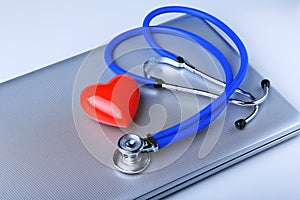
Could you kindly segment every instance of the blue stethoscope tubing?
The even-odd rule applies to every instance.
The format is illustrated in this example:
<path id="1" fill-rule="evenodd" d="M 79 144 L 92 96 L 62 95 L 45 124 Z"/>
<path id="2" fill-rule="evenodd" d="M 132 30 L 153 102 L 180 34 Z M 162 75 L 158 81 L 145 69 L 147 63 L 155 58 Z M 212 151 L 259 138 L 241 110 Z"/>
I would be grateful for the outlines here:
<path id="1" fill-rule="evenodd" d="M 246 49 L 244 45 L 237 35 L 223 22 L 209 14 L 199 10 L 191 8 L 179 6 L 169 6 L 156 9 L 149 13 L 145 18 L 142 27 L 130 30 L 119 35 L 112 40 L 106 47 L 104 58 L 109 68 L 117 74 L 126 74 L 131 76 L 140 84 L 152 87 L 156 87 L 158 83 L 155 79 L 143 77 L 128 72 L 117 65 L 113 59 L 113 52 L 116 47 L 125 40 L 138 35 L 144 35 L 150 46 L 161 56 L 167 57 L 176 61 L 178 57 L 170 52 L 161 48 L 154 40 L 151 36 L 151 33 L 162 33 L 176 35 L 196 42 L 212 53 L 219 61 L 223 67 L 226 77 L 225 81 L 226 85 L 222 94 L 198 113 L 180 123 L 166 129 L 158 132 L 152 135 L 160 149 L 168 145 L 181 140 L 192 135 L 197 131 L 202 130 L 215 120 L 222 112 L 228 103 L 230 97 L 240 85 L 246 75 L 248 64 L 248 57 Z M 200 37 L 192 33 L 182 29 L 166 26 L 149 26 L 152 19 L 159 15 L 168 13 L 182 13 L 187 14 L 201 18 L 215 25 L 226 34 L 235 44 L 239 52 L 241 61 L 239 70 L 235 77 L 233 77 L 231 66 L 225 57 L 217 48 L 207 41 Z"/>

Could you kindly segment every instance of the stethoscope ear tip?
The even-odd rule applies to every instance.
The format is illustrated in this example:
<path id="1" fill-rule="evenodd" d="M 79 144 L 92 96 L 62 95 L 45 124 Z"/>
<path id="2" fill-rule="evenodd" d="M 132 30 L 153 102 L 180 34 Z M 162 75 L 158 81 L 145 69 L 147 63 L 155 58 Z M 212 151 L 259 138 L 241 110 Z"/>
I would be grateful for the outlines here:
<path id="1" fill-rule="evenodd" d="M 178 62 L 181 63 L 185 63 L 185 61 L 183 57 L 179 56 L 176 58 L 177 63 Z"/>
<path id="2" fill-rule="evenodd" d="M 270 81 L 267 79 L 265 79 L 261 81 L 261 86 L 263 89 L 267 87 L 270 88 Z"/>
<path id="3" fill-rule="evenodd" d="M 235 124 L 236 128 L 240 130 L 243 130 L 245 127 L 247 123 L 245 119 L 240 119 L 236 121 Z"/>

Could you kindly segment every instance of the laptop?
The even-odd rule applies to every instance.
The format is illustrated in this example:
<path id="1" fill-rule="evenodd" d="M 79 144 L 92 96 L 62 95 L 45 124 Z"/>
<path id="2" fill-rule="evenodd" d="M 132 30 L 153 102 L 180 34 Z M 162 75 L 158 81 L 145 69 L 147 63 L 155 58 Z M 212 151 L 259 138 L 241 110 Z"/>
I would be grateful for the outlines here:
<path id="1" fill-rule="evenodd" d="M 148 168 L 140 174 L 130 175 L 121 173 L 114 167 L 112 159 L 119 138 L 125 133 L 135 133 L 144 136 L 176 124 L 194 114 L 210 102 L 210 99 L 184 93 L 140 87 L 141 95 L 140 104 L 132 124 L 127 128 L 118 128 L 98 123 L 87 117 L 81 108 L 79 98 L 81 92 L 86 86 L 97 83 L 105 83 L 115 76 L 107 67 L 104 60 L 105 45 L 95 49 L 1 84 L 0 133 L 0 198 L 84 198 L 107 199 L 160 199 L 247 158 L 295 136 L 299 133 L 300 121 L 300 114 L 272 85 L 267 99 L 260 107 L 257 117 L 248 124 L 244 130 L 238 130 L 234 125 L 235 121 L 248 115 L 254 109 L 229 105 L 218 119 L 205 129 L 182 141 L 169 146 L 156 153 L 152 153 L 152 161 Z M 178 70 L 162 64 L 145 65 L 146 60 L 157 56 L 141 35 L 127 40 L 115 49 L 114 56 L 117 63 L 127 70 L 142 75 L 146 74 L 186 86 L 195 87 L 201 86 L 210 91 L 218 90 L 201 78 L 183 70 Z M 218 61 L 204 49 L 196 44 L 183 38 L 158 33 L 153 36 L 161 46 L 184 57 L 205 72 L 219 79 L 224 79 L 224 74 Z M 236 74 L 239 64 L 239 57 L 235 50 L 217 30 L 205 21 L 191 16 L 183 16 L 167 22 L 166 25 L 185 29 L 201 36 L 219 48 L 233 67 L 233 73 Z M 258 73 L 249 65 L 247 76 L 240 87 L 258 97 L 262 95 L 260 82 L 264 77 Z"/>

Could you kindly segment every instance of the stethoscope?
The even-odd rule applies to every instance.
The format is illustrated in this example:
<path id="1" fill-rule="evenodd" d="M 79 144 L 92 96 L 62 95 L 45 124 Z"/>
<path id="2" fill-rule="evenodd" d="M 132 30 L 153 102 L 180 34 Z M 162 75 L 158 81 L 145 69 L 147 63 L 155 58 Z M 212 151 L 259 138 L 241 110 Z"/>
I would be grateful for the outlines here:
<path id="1" fill-rule="evenodd" d="M 257 114 L 259 109 L 259 104 L 263 103 L 268 96 L 270 84 L 269 80 L 264 80 L 260 83 L 264 92 L 262 97 L 257 99 L 250 93 L 238 88 L 246 75 L 248 64 L 248 57 L 246 49 L 239 37 L 225 24 L 221 21 L 213 16 L 202 11 L 191 8 L 178 6 L 171 6 L 155 9 L 144 18 L 143 27 L 136 28 L 125 32 L 117 36 L 109 42 L 105 50 L 104 58 L 106 63 L 111 70 L 117 74 L 125 74 L 131 77 L 138 83 L 144 86 L 151 87 L 157 89 L 165 89 L 190 93 L 215 99 L 198 113 L 180 123 L 154 134 L 149 134 L 145 139 L 135 134 L 126 134 L 121 137 L 118 142 L 118 148 L 115 152 L 113 158 L 113 162 L 116 168 L 120 171 L 127 174 L 134 174 L 139 173 L 146 169 L 150 163 L 150 152 L 156 152 L 165 147 L 190 136 L 195 134 L 195 130 L 199 131 L 205 128 L 217 118 L 225 108 L 228 103 L 240 106 L 251 106 L 255 108 L 249 116 L 244 119 L 240 119 L 235 122 L 235 126 L 239 129 L 243 129 Z M 168 83 L 158 78 L 149 76 L 144 69 L 144 77 L 134 74 L 123 69 L 117 65 L 113 58 L 113 53 L 116 47 L 124 41 L 139 35 L 143 35 L 148 43 L 159 56 L 148 60 L 144 64 L 144 68 L 151 63 L 165 64 L 171 67 L 184 69 L 199 76 L 216 85 L 225 88 L 221 94 L 217 94 L 201 90 Z M 182 13 L 191 15 L 205 20 L 213 24 L 225 33 L 234 43 L 239 51 L 240 59 L 240 67 L 235 78 L 233 75 L 231 66 L 223 54 L 212 44 L 197 35 L 182 29 L 166 26 L 150 26 L 150 22 L 157 16 L 166 13 Z M 217 58 L 218 62 L 222 65 L 225 75 L 225 82 L 219 80 L 199 70 L 182 57 L 174 54 L 160 47 L 151 35 L 153 33 L 159 33 L 168 34 L 180 37 L 196 42 Z M 234 93 L 238 93 L 249 99 L 249 101 L 244 101 L 237 99 L 230 98 Z"/>

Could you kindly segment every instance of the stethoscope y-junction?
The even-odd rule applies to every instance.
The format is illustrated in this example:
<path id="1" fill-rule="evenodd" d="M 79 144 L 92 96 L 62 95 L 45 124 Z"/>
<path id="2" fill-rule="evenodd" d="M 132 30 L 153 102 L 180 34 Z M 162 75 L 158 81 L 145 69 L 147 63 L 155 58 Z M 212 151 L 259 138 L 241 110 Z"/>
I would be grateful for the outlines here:
<path id="1" fill-rule="evenodd" d="M 239 88 L 239 87 L 246 75 L 248 64 L 248 57 L 246 49 L 239 37 L 225 24 L 221 21 L 213 16 L 202 11 L 186 7 L 172 6 L 155 9 L 144 18 L 143 27 L 133 29 L 120 34 L 110 41 L 106 48 L 104 57 L 107 65 L 115 73 L 123 76 L 127 76 L 144 86 L 151 87 L 155 89 L 164 89 L 183 92 L 190 93 L 214 99 L 213 101 L 196 114 L 178 124 L 153 134 L 149 134 L 145 139 L 135 134 L 127 134 L 122 136 L 118 142 L 118 148 L 114 154 L 113 161 L 116 168 L 122 172 L 129 174 L 134 174 L 139 173 L 146 169 L 150 162 L 150 152 L 156 152 L 169 145 L 195 134 L 195 130 L 199 131 L 205 128 L 217 118 L 226 107 L 228 103 L 240 106 L 253 106 L 253 111 L 249 116 L 243 119 L 238 119 L 235 123 L 236 128 L 241 129 L 245 128 L 246 124 L 253 120 L 257 114 L 259 109 L 259 104 L 263 103 L 267 97 L 269 92 L 270 82 L 265 79 L 260 83 L 264 92 L 262 97 L 257 99 L 250 93 Z M 209 82 L 218 86 L 224 88 L 222 93 L 218 94 L 207 91 L 182 86 L 168 83 L 161 79 L 149 76 L 144 69 L 144 77 L 127 71 L 120 67 L 115 61 L 113 57 L 114 51 L 118 45 L 128 39 L 142 34 L 151 47 L 159 56 L 145 61 L 144 68 L 151 63 L 163 64 L 178 69 L 184 69 L 205 79 Z M 214 25 L 224 32 L 234 43 L 239 53 L 240 61 L 240 68 L 234 77 L 231 66 L 226 58 L 221 51 L 209 42 L 195 34 L 185 30 L 168 26 L 150 26 L 150 22 L 157 16 L 166 13 L 182 13 L 191 15 L 202 19 Z M 213 55 L 223 67 L 225 78 L 224 82 L 213 77 L 201 71 L 180 55 L 176 55 L 160 46 L 152 36 L 153 33 L 161 33 L 176 36 L 190 40 L 200 45 Z M 234 93 L 238 93 L 248 99 L 248 101 L 232 98 L 231 97 Z M 110 112 L 116 112 L 119 110 L 114 104 Z M 103 102 L 97 106 L 102 106 L 109 105 Z M 84 109 L 88 115 L 89 109 Z"/>

